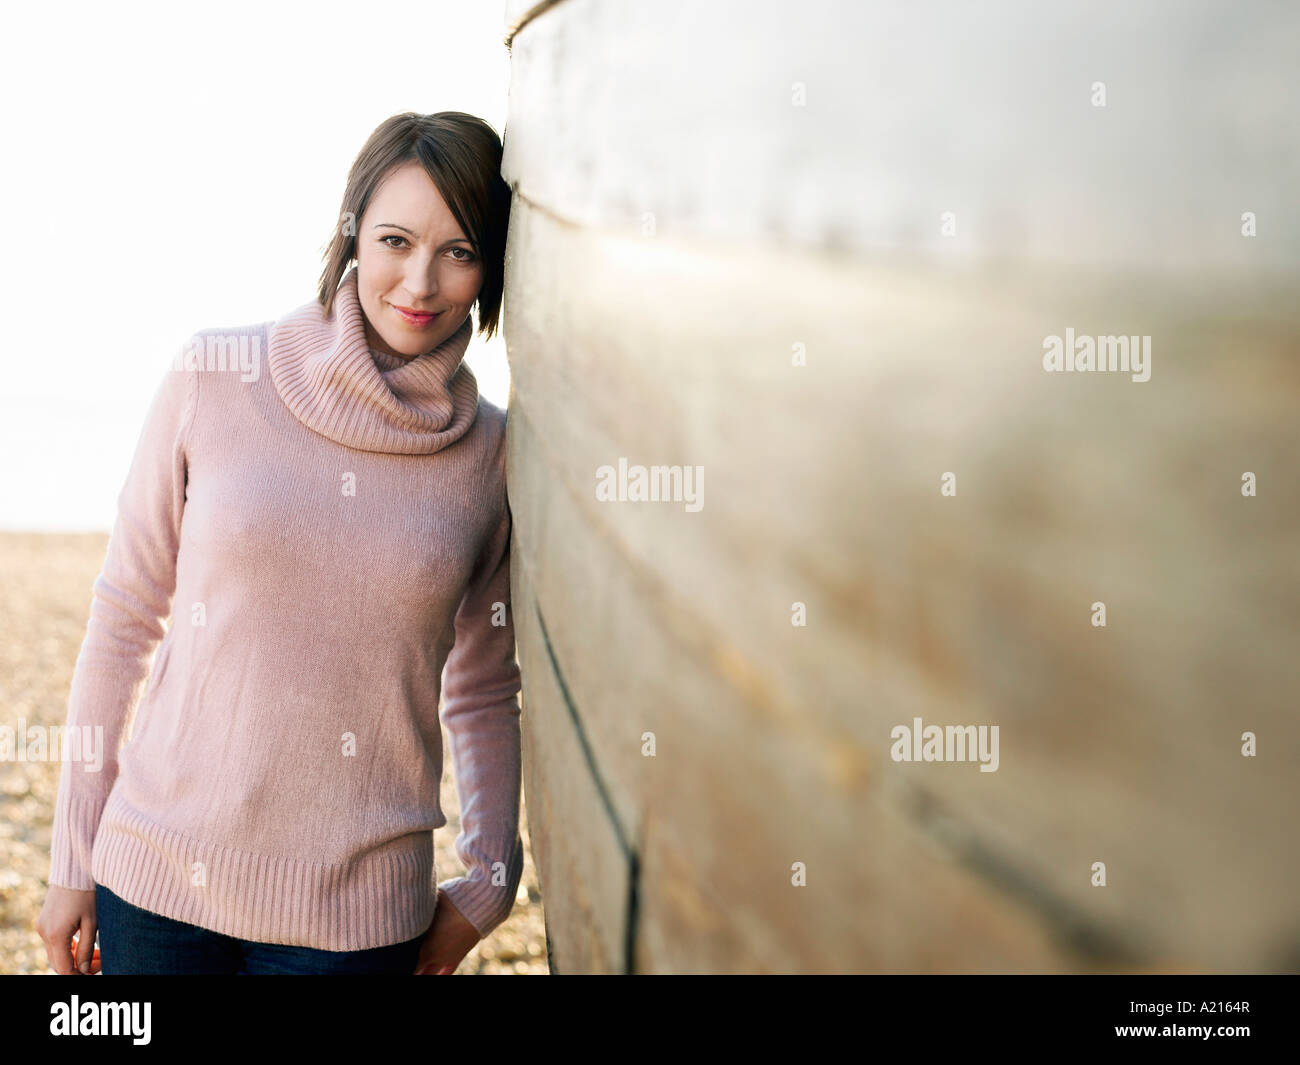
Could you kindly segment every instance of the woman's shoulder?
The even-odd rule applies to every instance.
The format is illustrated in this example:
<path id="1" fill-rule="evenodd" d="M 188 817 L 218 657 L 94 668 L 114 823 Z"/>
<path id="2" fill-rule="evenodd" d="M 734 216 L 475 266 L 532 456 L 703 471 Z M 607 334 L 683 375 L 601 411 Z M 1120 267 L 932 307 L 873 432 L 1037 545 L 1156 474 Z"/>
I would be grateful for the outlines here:
<path id="1" fill-rule="evenodd" d="M 271 320 L 241 325 L 204 327 L 193 331 L 184 343 L 179 357 L 185 369 L 190 371 L 259 373 L 269 328 L 275 323 Z"/>
<path id="2" fill-rule="evenodd" d="M 175 355 L 172 369 L 196 375 L 196 385 L 208 393 L 216 386 L 216 380 L 227 380 L 247 385 L 257 381 L 265 374 L 268 332 L 274 320 L 239 325 L 202 327 L 191 332 Z"/>
<path id="3" fill-rule="evenodd" d="M 503 437 L 506 430 L 507 410 L 489 399 L 480 392 L 478 398 L 478 407 L 477 420 L 483 420 L 489 432 L 493 434 L 494 438 Z"/>
<path id="4" fill-rule="evenodd" d="M 479 393 L 477 411 L 470 435 L 475 441 L 474 451 L 481 476 L 494 477 L 501 483 L 503 494 L 506 471 L 507 446 L 506 442 L 507 422 L 507 410 Z"/>
<path id="5" fill-rule="evenodd" d="M 507 411 L 490 400 L 480 392 L 477 398 L 477 407 L 470 434 L 475 441 L 475 450 L 486 456 L 496 456 L 504 452 L 507 420 Z"/>

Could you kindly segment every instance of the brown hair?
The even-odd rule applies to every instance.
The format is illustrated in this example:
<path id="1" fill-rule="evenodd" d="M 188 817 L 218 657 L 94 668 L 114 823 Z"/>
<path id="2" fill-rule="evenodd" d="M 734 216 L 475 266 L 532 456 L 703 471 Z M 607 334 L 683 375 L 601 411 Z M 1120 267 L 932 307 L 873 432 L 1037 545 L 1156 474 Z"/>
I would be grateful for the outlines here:
<path id="1" fill-rule="evenodd" d="M 323 250 L 324 264 L 317 295 L 327 317 L 331 314 L 336 291 L 357 251 L 355 231 L 376 189 L 391 170 L 411 160 L 420 163 L 439 191 L 483 266 L 484 278 L 477 301 L 479 334 L 489 340 L 497 329 L 504 281 L 504 256 L 512 190 L 500 175 L 503 144 L 491 126 L 481 119 L 463 112 L 449 111 L 425 115 L 408 112 L 389 117 L 372 132 L 350 168 L 335 234 Z"/>

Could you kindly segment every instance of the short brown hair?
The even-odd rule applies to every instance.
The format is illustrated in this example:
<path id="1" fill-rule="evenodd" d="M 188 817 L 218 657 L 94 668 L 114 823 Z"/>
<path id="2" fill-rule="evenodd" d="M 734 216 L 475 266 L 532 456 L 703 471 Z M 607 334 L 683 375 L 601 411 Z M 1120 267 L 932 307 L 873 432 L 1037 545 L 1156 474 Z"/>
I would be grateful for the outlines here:
<path id="1" fill-rule="evenodd" d="M 351 166 L 334 235 L 323 250 L 324 264 L 317 295 L 327 317 L 331 314 L 338 286 L 356 254 L 355 230 L 380 182 L 395 168 L 409 161 L 419 162 L 438 189 L 483 266 L 484 277 L 478 300 L 478 332 L 489 340 L 497 329 L 504 282 L 504 257 L 512 191 L 500 174 L 503 146 L 500 138 L 488 123 L 468 113 L 449 111 L 423 115 L 408 111 L 385 120 L 370 135 Z M 343 225 L 350 217 L 351 227 Z"/>

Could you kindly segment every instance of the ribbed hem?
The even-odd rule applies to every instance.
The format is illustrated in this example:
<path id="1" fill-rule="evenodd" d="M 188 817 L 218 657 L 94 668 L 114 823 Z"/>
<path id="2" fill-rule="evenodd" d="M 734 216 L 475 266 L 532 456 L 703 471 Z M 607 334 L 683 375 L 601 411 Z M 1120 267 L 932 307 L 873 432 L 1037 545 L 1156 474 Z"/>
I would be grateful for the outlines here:
<path id="1" fill-rule="evenodd" d="M 436 902 L 432 831 L 404 837 L 354 863 L 340 865 L 255 854 L 200 841 L 159 827 L 137 812 L 115 790 L 106 804 L 94 843 L 92 869 L 94 880 L 137 907 L 239 939 L 336 951 L 363 950 L 405 942 L 428 930 Z M 203 873 L 203 884 L 191 884 L 196 862 Z"/>

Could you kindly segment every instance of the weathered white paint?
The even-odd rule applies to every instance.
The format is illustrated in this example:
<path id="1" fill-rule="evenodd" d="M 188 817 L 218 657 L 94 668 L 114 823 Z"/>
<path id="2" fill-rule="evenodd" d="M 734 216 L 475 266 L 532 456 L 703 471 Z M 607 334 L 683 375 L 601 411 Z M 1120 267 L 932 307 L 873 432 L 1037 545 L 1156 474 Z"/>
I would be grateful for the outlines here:
<path id="1" fill-rule="evenodd" d="M 529 804 L 560 971 L 621 968 L 630 894 L 635 890 L 633 965 L 644 971 L 1087 971 L 1094 968 L 1284 969 L 1296 966 L 1294 807 L 1300 726 L 1295 711 L 1300 572 L 1293 541 L 1300 510 L 1295 226 L 1283 190 L 1295 185 L 1295 143 L 1274 120 L 1295 89 L 1274 41 L 1296 17 L 1259 6 L 1234 22 L 1199 9 L 1144 22 L 1120 7 L 925 5 L 842 5 L 833 32 L 827 8 L 646 6 L 566 0 L 543 11 L 515 34 L 505 173 L 517 191 L 508 254 L 506 330 L 512 369 L 510 471 L 526 713 Z M 890 728 L 925 722 L 1000 726 L 999 770 L 891 761 Z M 1043 372 L 1044 338 L 1064 333 L 1151 336 L 1151 378 Z M 705 507 L 596 501 L 596 469 L 619 461 L 704 467 Z M 763 92 L 811 57 L 835 104 L 792 123 Z M 1048 69 L 1074 83 L 1091 66 L 1105 67 L 1109 108 L 1080 114 Z M 1227 201 L 1246 188 L 1272 221 L 1269 237 L 1243 238 Z M 957 202 L 958 236 L 945 245 L 919 222 L 943 199 Z M 543 616 L 567 700 L 533 621 Z M 1262 737 L 1259 758 L 1240 756 L 1244 730 Z M 791 862 L 808 862 L 809 887 L 790 887 Z M 1242 471 L 1258 473 L 1260 495 L 1240 496 Z M 790 626 L 792 601 L 807 603 L 809 627 Z M 1088 883 L 1096 860 L 1108 863 L 1109 887 Z M 712 133 L 686 119 L 701 109 L 719 120 Z M 1108 604 L 1105 630 L 1088 621 L 1095 600 Z M 639 754 L 644 731 L 657 734 L 657 758 Z M 943 472 L 957 472 L 958 495 L 939 494 Z"/>

